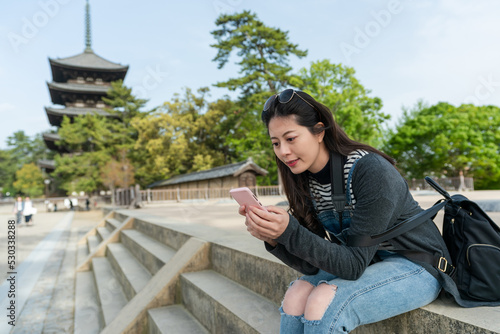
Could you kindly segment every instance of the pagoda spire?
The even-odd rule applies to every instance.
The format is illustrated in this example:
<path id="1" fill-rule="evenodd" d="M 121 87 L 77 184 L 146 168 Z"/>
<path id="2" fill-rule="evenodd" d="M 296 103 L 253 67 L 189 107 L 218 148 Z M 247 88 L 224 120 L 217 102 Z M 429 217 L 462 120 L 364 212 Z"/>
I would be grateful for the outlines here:
<path id="1" fill-rule="evenodd" d="M 85 52 L 92 52 L 91 43 L 91 28 L 90 24 L 91 22 L 89 1 L 87 0 L 86 0 L 85 13 L 85 43 L 86 49 L 85 47 Z"/>

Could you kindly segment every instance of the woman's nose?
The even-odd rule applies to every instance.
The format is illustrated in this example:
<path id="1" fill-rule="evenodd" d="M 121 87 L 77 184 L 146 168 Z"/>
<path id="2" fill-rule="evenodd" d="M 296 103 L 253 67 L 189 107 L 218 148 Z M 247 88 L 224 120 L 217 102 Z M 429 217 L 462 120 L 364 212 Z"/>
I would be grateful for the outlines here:
<path id="1" fill-rule="evenodd" d="M 285 157 L 290 154 L 290 149 L 288 145 L 284 144 L 280 145 L 280 152 L 279 152 L 282 157 Z"/>

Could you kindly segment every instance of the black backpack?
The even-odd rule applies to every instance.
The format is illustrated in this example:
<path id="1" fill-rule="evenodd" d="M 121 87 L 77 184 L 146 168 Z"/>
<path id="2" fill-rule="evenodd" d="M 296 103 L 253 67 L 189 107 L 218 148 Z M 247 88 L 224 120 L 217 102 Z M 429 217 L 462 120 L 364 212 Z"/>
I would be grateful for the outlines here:
<path id="1" fill-rule="evenodd" d="M 424 179 L 438 192 L 445 197 L 430 208 L 425 210 L 382 233 L 371 236 L 350 236 L 348 242 L 349 246 L 373 246 L 389 240 L 414 228 L 430 218 L 434 218 L 438 211 L 444 206 L 443 238 L 452 259 L 448 259 L 432 254 L 407 250 L 401 250 L 397 251 L 411 260 L 430 263 L 442 273 L 443 287 L 454 297 L 458 304 L 465 307 L 484 306 L 495 306 L 500 305 L 500 227 L 494 223 L 488 215 L 474 202 L 459 194 L 451 196 L 430 177 Z"/>

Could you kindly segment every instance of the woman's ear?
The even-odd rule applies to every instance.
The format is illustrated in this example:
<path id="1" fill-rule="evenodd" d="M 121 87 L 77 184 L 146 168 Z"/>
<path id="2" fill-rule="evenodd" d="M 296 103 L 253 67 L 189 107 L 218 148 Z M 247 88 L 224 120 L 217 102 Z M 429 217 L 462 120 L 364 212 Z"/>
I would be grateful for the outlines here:
<path id="1" fill-rule="evenodd" d="M 325 133 L 325 126 L 323 122 L 318 122 L 314 127 L 314 131 L 316 136 L 318 137 L 318 141 L 320 144 L 323 140 Z"/>

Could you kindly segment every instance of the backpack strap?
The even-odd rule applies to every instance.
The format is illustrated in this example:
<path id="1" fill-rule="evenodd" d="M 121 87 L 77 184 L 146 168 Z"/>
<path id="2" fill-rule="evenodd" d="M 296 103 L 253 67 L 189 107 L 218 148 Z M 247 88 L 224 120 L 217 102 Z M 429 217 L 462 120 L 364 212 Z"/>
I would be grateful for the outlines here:
<path id="1" fill-rule="evenodd" d="M 428 252 L 421 251 L 403 250 L 393 250 L 396 252 L 401 255 L 402 255 L 411 260 L 430 264 L 430 265 L 446 274 L 452 276 L 455 268 L 446 258 L 438 254 L 432 254 Z"/>
<path id="2" fill-rule="evenodd" d="M 350 235 L 347 243 L 349 246 L 362 247 L 374 246 L 407 232 L 418 226 L 429 219 L 433 219 L 439 210 L 441 210 L 449 200 L 440 200 L 430 208 L 423 211 L 411 217 L 387 230 L 379 234 L 373 235 Z"/>
<path id="3" fill-rule="evenodd" d="M 346 204 L 346 200 L 344 184 L 343 163 L 342 155 L 337 152 L 331 152 L 331 161 L 330 165 L 331 169 L 330 171 L 331 175 L 331 183 L 332 201 L 335 209 L 339 214 L 340 224 L 342 219 L 342 213 L 344 210 Z"/>

